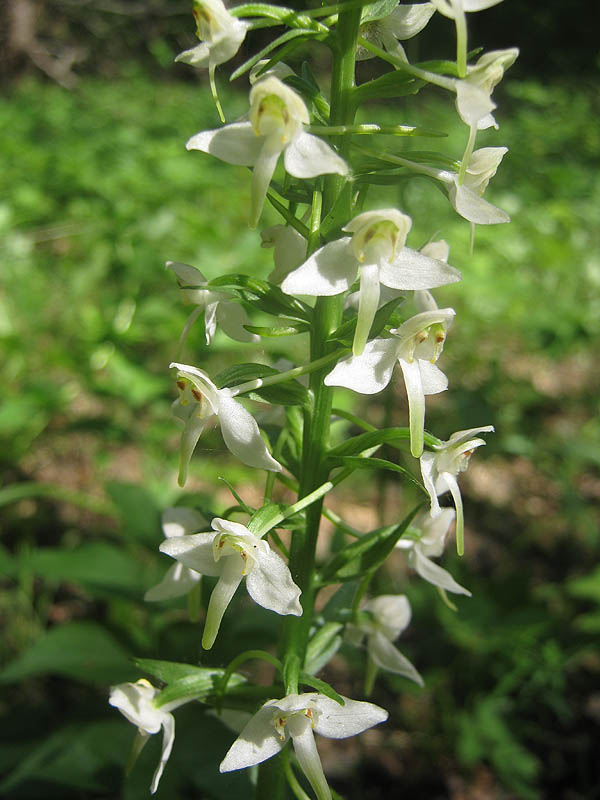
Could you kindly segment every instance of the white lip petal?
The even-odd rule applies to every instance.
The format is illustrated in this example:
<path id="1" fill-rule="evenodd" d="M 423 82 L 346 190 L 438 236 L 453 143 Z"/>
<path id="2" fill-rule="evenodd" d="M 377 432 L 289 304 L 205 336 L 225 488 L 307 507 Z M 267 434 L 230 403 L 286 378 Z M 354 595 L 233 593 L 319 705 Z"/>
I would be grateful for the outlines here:
<path id="1" fill-rule="evenodd" d="M 363 352 L 379 303 L 380 295 L 379 268 L 378 264 L 362 264 L 360 268 L 360 283 L 358 312 L 353 347 L 354 356 L 358 356 Z"/>
<path id="2" fill-rule="evenodd" d="M 398 361 L 402 370 L 408 398 L 409 412 L 410 443 L 411 453 L 415 458 L 420 457 L 423 451 L 424 441 L 425 399 L 421 378 L 421 373 L 418 360 L 408 361 L 402 358 Z"/>
<path id="3" fill-rule="evenodd" d="M 175 734 L 175 724 L 174 717 L 168 713 L 163 713 L 162 718 L 163 738 L 161 758 L 152 779 L 150 794 L 154 794 L 157 790 L 159 782 L 166 764 L 170 756 L 173 745 Z"/>

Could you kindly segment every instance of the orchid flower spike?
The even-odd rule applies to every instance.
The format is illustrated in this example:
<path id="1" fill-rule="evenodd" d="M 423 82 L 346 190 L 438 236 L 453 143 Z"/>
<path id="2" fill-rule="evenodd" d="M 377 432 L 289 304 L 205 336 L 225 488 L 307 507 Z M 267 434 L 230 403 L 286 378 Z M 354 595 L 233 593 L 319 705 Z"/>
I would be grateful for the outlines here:
<path id="1" fill-rule="evenodd" d="M 132 755 L 132 762 L 134 762 L 150 736 L 163 730 L 163 740 L 161 758 L 154 774 L 151 785 L 151 793 L 154 794 L 157 790 L 162 773 L 171 753 L 175 734 L 175 724 L 174 717 L 168 710 L 189 701 L 189 698 L 161 707 L 154 706 L 154 699 L 159 691 L 143 678 L 134 683 L 122 683 L 111 688 L 109 704 L 119 710 L 138 730 L 138 736 L 134 744 Z"/>
<path id="2" fill-rule="evenodd" d="M 147 591 L 143 599 L 148 602 L 160 601 L 179 597 L 189 592 L 199 583 L 201 576 L 198 572 L 188 569 L 178 562 L 169 568 L 161 582 Z M 162 529 L 166 538 L 181 537 L 192 534 L 206 526 L 207 522 L 203 515 L 194 509 L 187 507 L 181 506 L 166 509 L 162 515 Z"/>
<path id="3" fill-rule="evenodd" d="M 291 175 L 298 178 L 312 178 L 323 174 L 336 173 L 342 175 L 348 175 L 348 166 L 328 144 L 305 131 L 305 126 L 309 124 L 308 110 L 300 95 L 273 75 L 255 83 L 250 92 L 250 107 L 249 120 L 230 124 L 220 129 L 200 132 L 187 141 L 186 149 L 207 152 L 228 163 L 254 167 L 251 189 L 250 227 L 256 227 L 261 214 L 268 188 L 279 157 L 283 151 L 285 169 Z"/>
<path id="4" fill-rule="evenodd" d="M 249 27 L 248 23 L 239 20 L 229 14 L 222 0 L 194 0 L 193 11 L 197 26 L 197 36 L 201 43 L 195 47 L 179 54 L 175 60 L 200 68 L 208 68 L 213 74 L 215 67 L 231 59 L 238 51 L 245 37 Z"/>
<path id="5" fill-rule="evenodd" d="M 388 711 L 371 703 L 344 698 L 344 706 L 318 692 L 301 694 L 291 694 L 286 697 L 267 701 L 251 719 L 231 747 L 220 765 L 220 772 L 227 772 L 250 767 L 261 763 L 279 753 L 291 737 L 297 760 L 319 800 L 332 800 L 332 796 L 324 774 L 314 738 L 313 731 L 326 737 L 340 739 L 356 735 L 388 719 Z"/>
<path id="6" fill-rule="evenodd" d="M 437 497 L 449 490 L 452 495 L 456 510 L 456 530 L 457 550 L 460 556 L 464 551 L 464 517 L 461 493 L 456 478 L 459 473 L 466 470 L 471 456 L 475 449 L 486 444 L 484 439 L 477 437 L 479 433 L 494 432 L 494 426 L 485 426 L 455 432 L 449 440 L 433 447 L 433 451 L 426 451 L 421 455 L 420 463 L 423 482 L 431 501 L 431 516 L 435 518 L 442 513 Z"/>
<path id="7" fill-rule="evenodd" d="M 210 345 L 215 335 L 217 324 L 232 339 L 244 342 L 258 342 L 260 337 L 247 331 L 243 325 L 251 323 L 244 308 L 237 302 L 233 301 L 230 295 L 221 291 L 216 291 L 209 287 L 207 280 L 201 271 L 192 266 L 178 262 L 167 261 L 166 268 L 174 272 L 177 278 L 184 301 L 197 306 L 187 320 L 180 338 L 179 347 L 180 352 L 192 325 L 203 310 L 205 311 L 205 326 L 206 344 Z"/>
<path id="8" fill-rule="evenodd" d="M 214 518 L 211 523 L 213 530 L 185 536 L 167 538 L 160 546 L 161 551 L 174 558 L 184 566 L 201 574 L 219 578 L 210 598 L 202 641 L 203 648 L 209 650 L 215 641 L 224 613 L 241 581 L 245 578 L 247 591 L 256 603 L 279 614 L 301 616 L 302 610 L 299 600 L 301 591 L 292 579 L 289 569 L 279 555 L 272 551 L 267 541 L 257 536 L 241 524 L 218 518 Z"/>
<path id="9" fill-rule="evenodd" d="M 185 484 L 190 460 L 199 439 L 207 424 L 216 418 L 220 425 L 224 441 L 230 452 L 247 465 L 261 469 L 279 472 L 283 468 L 270 454 L 261 437 L 257 423 L 249 412 L 234 397 L 234 389 L 218 389 L 205 372 L 193 366 L 172 362 L 169 367 L 177 368 L 177 386 L 181 396 L 173 403 L 173 414 L 184 423 L 180 449 L 180 460 L 178 481 L 181 487 Z"/>
<path id="10" fill-rule="evenodd" d="M 343 230 L 354 234 L 326 244 L 310 256 L 300 267 L 288 274 L 280 286 L 283 292 L 294 295 L 327 296 L 339 294 L 348 290 L 359 273 L 360 279 L 358 316 L 353 344 L 353 356 L 360 356 L 364 349 L 379 304 L 381 285 L 398 290 L 412 290 L 427 289 L 458 281 L 462 276 L 454 267 L 406 247 L 405 242 L 412 223 L 410 217 L 394 209 L 362 213 L 349 222 Z"/>
<path id="11" fill-rule="evenodd" d="M 396 547 L 405 552 L 409 566 L 415 570 L 422 578 L 435 586 L 449 592 L 471 596 L 471 592 L 456 582 L 449 572 L 431 560 L 431 557 L 438 557 L 442 555 L 449 529 L 456 516 L 454 508 L 442 508 L 438 516 L 433 517 L 427 512 L 421 512 L 412 523 L 404 536 L 397 542 Z"/>
<path id="12" fill-rule="evenodd" d="M 452 323 L 455 313 L 452 308 L 436 309 L 422 312 L 410 318 L 397 329 L 391 330 L 392 338 L 369 340 L 360 356 L 352 356 L 339 362 L 325 378 L 324 383 L 329 386 L 342 386 L 363 394 L 374 394 L 384 389 L 390 382 L 395 365 L 399 363 L 403 374 L 409 405 L 410 448 L 414 458 L 422 455 L 424 444 L 425 395 L 439 393 L 447 389 L 448 383 L 446 376 L 435 364 L 442 352 L 447 332 Z"/>
<path id="13" fill-rule="evenodd" d="M 423 30 L 435 12 L 436 8 L 431 2 L 412 4 L 399 4 L 391 13 L 384 17 L 373 21 L 369 19 L 369 6 L 363 7 L 363 16 L 364 22 L 360 23 L 360 36 L 376 45 L 384 48 L 391 54 L 407 62 L 406 54 L 400 42 L 410 39 Z M 357 49 L 357 60 L 365 60 L 374 58 L 374 54 L 362 46 Z"/>
<path id="14" fill-rule="evenodd" d="M 412 612 L 408 598 L 404 595 L 382 595 L 368 601 L 359 613 L 357 624 L 347 626 L 347 638 L 358 647 L 366 637 L 368 661 L 365 692 L 367 696 L 371 693 L 377 670 L 382 669 L 405 677 L 415 682 L 420 686 L 424 685 L 423 679 L 409 660 L 392 644 L 406 628 L 410 622 Z"/>
<path id="15" fill-rule="evenodd" d="M 307 243 L 303 236 L 291 226 L 275 225 L 261 232 L 261 247 L 274 249 L 273 255 L 275 268 L 270 274 L 268 280 L 279 285 L 287 275 L 305 260 Z"/>

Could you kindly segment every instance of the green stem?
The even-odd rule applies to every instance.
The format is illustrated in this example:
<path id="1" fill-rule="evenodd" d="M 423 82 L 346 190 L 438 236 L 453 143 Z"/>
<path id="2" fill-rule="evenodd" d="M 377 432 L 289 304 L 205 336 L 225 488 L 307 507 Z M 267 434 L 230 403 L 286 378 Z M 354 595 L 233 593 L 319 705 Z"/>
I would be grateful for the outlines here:
<path id="1" fill-rule="evenodd" d="M 460 78 L 465 78 L 467 74 L 467 29 L 466 14 L 462 11 L 456 14 L 455 21 L 457 40 L 457 70 Z"/>
<path id="2" fill-rule="evenodd" d="M 278 374 L 255 379 L 231 388 L 230 391 L 232 397 L 268 386 L 275 385 L 301 376 L 318 370 L 321 372 L 332 363 L 350 352 L 348 348 L 340 348 L 306 364 Z"/>
<path id="3" fill-rule="evenodd" d="M 358 42 L 361 46 L 368 50 L 375 55 L 391 64 L 398 70 L 403 71 L 427 82 L 448 90 L 452 92 L 456 92 L 455 85 L 457 80 L 428 71 L 412 65 L 407 62 L 375 45 L 363 37 L 359 37 Z"/>

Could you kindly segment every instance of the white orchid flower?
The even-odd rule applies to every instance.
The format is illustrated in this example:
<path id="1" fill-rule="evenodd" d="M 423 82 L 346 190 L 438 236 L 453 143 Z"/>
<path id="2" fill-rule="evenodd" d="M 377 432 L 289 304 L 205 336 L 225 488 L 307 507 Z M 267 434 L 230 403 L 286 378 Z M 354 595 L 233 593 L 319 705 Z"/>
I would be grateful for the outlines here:
<path id="1" fill-rule="evenodd" d="M 272 75 L 257 82 L 250 91 L 250 107 L 249 120 L 234 123 L 217 130 L 203 131 L 192 137 L 186 145 L 188 150 L 198 150 L 209 153 L 230 164 L 254 167 L 251 189 L 250 227 L 256 227 L 261 214 L 268 187 L 280 155 L 284 152 L 284 165 L 287 172 L 296 178 L 312 178 L 327 173 L 348 174 L 348 165 L 325 142 L 305 131 L 304 127 L 309 124 L 308 110 L 300 95 Z"/>
<path id="2" fill-rule="evenodd" d="M 504 73 L 515 61 L 519 53 L 518 47 L 504 50 L 494 51 L 482 55 L 474 65 L 467 67 L 467 77 L 457 81 L 455 86 L 457 95 L 456 106 L 461 119 L 472 129 L 482 130 L 490 127 L 499 128 L 491 112 L 495 109 L 496 105 L 491 98 L 492 93 L 497 84 L 502 80 Z"/>
<path id="3" fill-rule="evenodd" d="M 147 591 L 143 600 L 150 602 L 159 601 L 179 597 L 191 591 L 201 579 L 201 575 L 196 571 L 188 569 L 179 563 L 169 568 L 161 582 Z M 207 522 L 203 515 L 194 509 L 181 506 L 166 509 L 162 515 L 162 528 L 165 538 L 180 537 L 192 534 L 206 526 Z"/>
<path id="4" fill-rule="evenodd" d="M 453 19 L 465 12 L 475 12 L 487 9 L 501 2 L 503 0 L 431 0 L 437 11 L 447 17 Z"/>
<path id="5" fill-rule="evenodd" d="M 407 62 L 406 54 L 400 42 L 410 39 L 423 30 L 435 12 L 435 6 L 430 2 L 414 4 L 399 5 L 388 15 L 378 20 L 365 22 L 360 28 L 360 35 L 364 38 L 376 45 L 384 48 L 390 53 Z M 357 60 L 365 60 L 376 57 L 364 47 L 359 47 L 357 51 Z M 368 12 L 368 6 L 365 10 Z"/>
<path id="6" fill-rule="evenodd" d="M 420 687 L 424 685 L 423 679 L 409 660 L 392 643 L 409 625 L 412 613 L 408 598 L 404 595 L 382 595 L 367 602 L 359 614 L 357 625 L 349 625 L 347 631 L 349 640 L 358 647 L 366 637 L 369 663 L 367 670 L 367 695 L 370 693 L 377 669 L 382 669 L 405 677 L 416 682 Z"/>
<path id="7" fill-rule="evenodd" d="M 510 221 L 509 215 L 501 209 L 486 201 L 482 196 L 489 183 L 490 179 L 494 176 L 504 156 L 509 150 L 505 147 L 485 147 L 477 150 L 472 153 L 467 166 L 462 184 L 460 183 L 458 174 L 448 173 L 449 177 L 448 184 L 450 202 L 457 212 L 464 218 L 473 223 L 480 224 L 493 224 L 506 223 Z"/>
<path id="8" fill-rule="evenodd" d="M 305 260 L 307 244 L 306 240 L 293 226 L 276 225 L 261 231 L 261 247 L 274 249 L 273 255 L 275 268 L 270 274 L 268 279 L 273 283 L 280 284 L 287 275 Z"/>
<path id="9" fill-rule="evenodd" d="M 152 795 L 156 792 L 162 773 L 171 753 L 175 734 L 175 720 L 169 710 L 188 701 L 189 698 L 157 708 L 153 701 L 159 690 L 154 687 L 145 679 L 141 679 L 134 683 L 122 683 L 111 688 L 109 704 L 119 710 L 138 730 L 138 736 L 133 749 L 133 761 L 138 756 L 149 737 L 163 730 L 163 740 L 161 758 L 152 780 L 151 787 Z"/>
<path id="10" fill-rule="evenodd" d="M 435 364 L 442 351 L 447 331 L 452 323 L 455 313 L 452 308 L 436 309 L 419 313 L 409 319 L 398 328 L 390 331 L 392 338 L 371 340 L 365 346 L 363 353 L 359 356 L 352 356 L 339 362 L 325 378 L 324 383 L 329 386 L 342 386 L 363 394 L 374 394 L 380 392 L 389 384 L 396 363 L 400 364 L 407 392 L 409 409 L 410 445 L 413 457 L 419 457 L 423 451 L 424 441 L 425 395 L 434 394 L 447 390 L 447 377 Z"/>
<path id="11" fill-rule="evenodd" d="M 186 567 L 201 574 L 219 578 L 210 598 L 202 641 L 203 649 L 210 649 L 216 639 L 223 615 L 241 581 L 245 578 L 247 591 L 256 603 L 279 614 L 300 616 L 303 610 L 299 602 L 301 591 L 293 581 L 289 569 L 282 559 L 271 549 L 267 541 L 257 536 L 241 524 L 218 518 L 214 518 L 211 523 L 213 530 L 185 536 L 167 538 L 160 546 L 161 551 L 174 558 Z"/>
<path id="12" fill-rule="evenodd" d="M 230 295 L 221 291 L 216 291 L 208 286 L 207 280 L 201 271 L 194 267 L 180 262 L 167 261 L 166 268 L 174 272 L 177 278 L 184 301 L 197 306 L 186 322 L 180 339 L 179 348 L 181 349 L 192 325 L 204 309 L 205 313 L 205 328 L 206 344 L 210 345 L 214 337 L 218 323 L 227 336 L 237 341 L 248 342 L 258 342 L 260 337 L 247 331 L 244 327 L 250 320 L 245 310 L 240 303 L 233 301 Z"/>
<path id="13" fill-rule="evenodd" d="M 282 467 L 270 454 L 261 437 L 257 423 L 249 412 L 236 400 L 232 389 L 218 389 L 205 372 L 193 366 L 172 362 L 169 367 L 177 368 L 177 386 L 181 396 L 173 403 L 173 414 L 184 423 L 180 449 L 180 458 L 178 482 L 182 487 L 185 483 L 190 460 L 199 439 L 206 426 L 216 418 L 220 426 L 224 441 L 230 452 L 247 465 L 276 472 L 281 471 Z"/>
<path id="14" fill-rule="evenodd" d="M 477 437 L 477 433 L 494 432 L 494 426 L 484 426 L 455 432 L 449 440 L 433 447 L 433 451 L 426 451 L 421 455 L 420 462 L 422 476 L 424 485 L 430 497 L 431 505 L 431 517 L 438 517 L 442 512 L 437 497 L 449 490 L 452 495 L 456 510 L 456 528 L 457 550 L 461 556 L 464 551 L 464 519 L 462 499 L 456 476 L 468 467 L 469 459 L 475 449 L 486 444 L 484 439 Z"/>
<path id="15" fill-rule="evenodd" d="M 405 552 L 409 566 L 415 570 L 422 578 L 435 586 L 453 593 L 471 596 L 471 592 L 456 582 L 449 572 L 431 560 L 432 557 L 439 557 L 443 553 L 448 532 L 456 516 L 454 508 L 442 508 L 438 516 L 433 517 L 427 512 L 422 512 L 417 516 L 408 529 L 407 534 L 398 541 L 396 547 Z"/>
<path id="16" fill-rule="evenodd" d="M 287 275 L 280 287 L 287 295 L 332 296 L 348 290 L 358 274 L 360 278 L 359 305 L 353 348 L 354 355 L 359 356 L 363 351 L 380 299 L 381 285 L 398 290 L 412 290 L 427 289 L 458 281 L 462 277 L 454 267 L 404 246 L 412 222 L 410 217 L 394 209 L 361 213 L 342 229 L 353 234 L 326 244 L 314 253 L 299 267 Z"/>
<path id="17" fill-rule="evenodd" d="M 207 68 L 213 73 L 216 66 L 230 60 L 238 51 L 245 37 L 249 27 L 248 23 L 239 20 L 229 14 L 222 0 L 194 0 L 193 13 L 197 26 L 197 37 L 201 40 L 200 44 L 193 48 L 180 53 L 175 60 L 200 68 Z"/>
<path id="18" fill-rule="evenodd" d="M 388 719 L 388 712 L 375 704 L 345 698 L 343 706 L 320 693 L 312 692 L 301 694 L 291 694 L 286 697 L 267 701 L 251 719 L 226 755 L 220 766 L 221 773 L 250 767 L 261 763 L 279 753 L 291 737 L 297 760 L 319 800 L 331 800 L 332 796 L 325 777 L 312 731 L 329 738 L 341 739 L 356 735 Z"/>

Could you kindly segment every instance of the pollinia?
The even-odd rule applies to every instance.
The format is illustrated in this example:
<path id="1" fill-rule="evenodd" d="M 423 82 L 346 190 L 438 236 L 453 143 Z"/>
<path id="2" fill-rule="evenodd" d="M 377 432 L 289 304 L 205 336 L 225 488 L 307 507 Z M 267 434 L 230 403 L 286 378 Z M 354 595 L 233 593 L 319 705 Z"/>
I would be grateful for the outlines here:
<path id="1" fill-rule="evenodd" d="M 222 125 L 189 137 L 190 170 L 212 157 L 250 171 L 249 226 L 259 228 L 266 202 L 279 212 L 281 223 L 256 233 L 256 246 L 273 247 L 274 269 L 268 280 L 232 273 L 208 280 L 196 266 L 167 262 L 193 309 L 181 337 L 178 361 L 171 364 L 178 393 L 172 412 L 182 425 L 179 484 L 196 468 L 195 448 L 208 424 L 217 423 L 229 453 L 251 468 L 265 471 L 264 501 L 255 509 L 236 494 L 237 506 L 212 519 L 185 505 L 165 510 L 161 551 L 175 561 L 161 582 L 146 593 L 151 603 L 187 594 L 203 627 L 200 644 L 209 651 L 242 583 L 251 600 L 281 617 L 281 636 L 271 651 L 249 650 L 220 668 L 155 661 L 140 664 L 162 684 L 162 689 L 144 679 L 113 687 L 109 702 L 138 728 L 134 757 L 150 735 L 163 731 L 162 755 L 150 789 L 155 792 L 174 743 L 176 707 L 193 700 L 220 713 L 235 709 L 238 736 L 222 758 L 221 773 L 259 766 L 254 797 L 271 800 L 287 797 L 331 799 L 313 734 L 334 738 L 351 737 L 387 720 L 388 711 L 365 700 L 344 698 L 318 675 L 344 641 L 365 651 L 365 696 L 382 669 L 423 685 L 421 675 L 394 643 L 410 622 L 411 608 L 406 595 L 371 595 L 371 578 L 397 547 L 417 577 L 435 586 L 447 602 L 446 592 L 471 596 L 437 561 L 454 526 L 459 555 L 464 551 L 463 508 L 458 478 L 491 425 L 435 436 L 425 429 L 426 396 L 447 390 L 449 382 L 438 364 L 455 316 L 454 309 L 439 307 L 431 290 L 462 280 L 444 239 L 416 247 L 411 241 L 412 219 L 400 208 L 367 208 L 371 185 L 393 185 L 408 175 L 425 175 L 441 186 L 454 210 L 472 226 L 508 222 L 508 216 L 482 196 L 507 150 L 503 147 L 476 147 L 477 131 L 495 126 L 493 90 L 518 55 L 517 49 L 468 54 L 466 17 L 496 4 L 500 0 L 441 0 L 403 5 L 394 0 L 347 0 L 302 11 L 264 3 L 248 3 L 228 10 L 220 0 L 193 0 L 199 45 L 177 57 L 194 68 L 205 68 Z M 421 487 L 423 500 L 404 519 L 362 534 L 327 507 L 328 495 L 357 471 L 389 470 Z M 407 124 L 356 123 L 356 111 L 376 113 L 371 100 L 408 98 L 434 85 L 447 93 L 465 130 L 465 152 L 444 154 L 402 148 L 403 138 L 440 134 Z M 216 87 L 215 69 L 231 59 L 256 28 L 273 30 L 273 39 L 230 76 L 250 80 L 248 113 L 227 125 Z M 339 387 L 361 395 L 377 395 L 393 382 L 404 383 L 408 402 L 407 426 L 378 429 L 356 415 L 333 406 Z M 250 352 L 239 364 L 212 376 L 185 351 L 189 327 L 202 315 L 208 345 L 219 328 Z M 456 59 L 410 63 L 402 43 L 421 33 L 435 13 L 448 18 L 448 34 L 456 37 Z M 306 344 L 305 358 L 284 368 L 254 361 L 257 343 L 266 337 L 300 337 Z M 249 659 L 263 659 L 276 667 L 273 686 L 254 687 L 238 669 Z M 315 41 L 330 52 L 330 73 L 322 79 L 296 57 Z M 322 518 L 334 521 L 339 533 L 327 557 L 316 559 Z M 357 83 L 356 62 L 377 58 L 383 65 L 379 76 Z M 265 434 L 256 420 L 256 399 L 274 409 Z M 197 608 L 202 575 L 213 579 L 207 608 Z M 332 420 L 344 422 L 345 439 L 331 433 Z M 385 455 L 392 448 L 402 453 L 405 466 Z"/>

